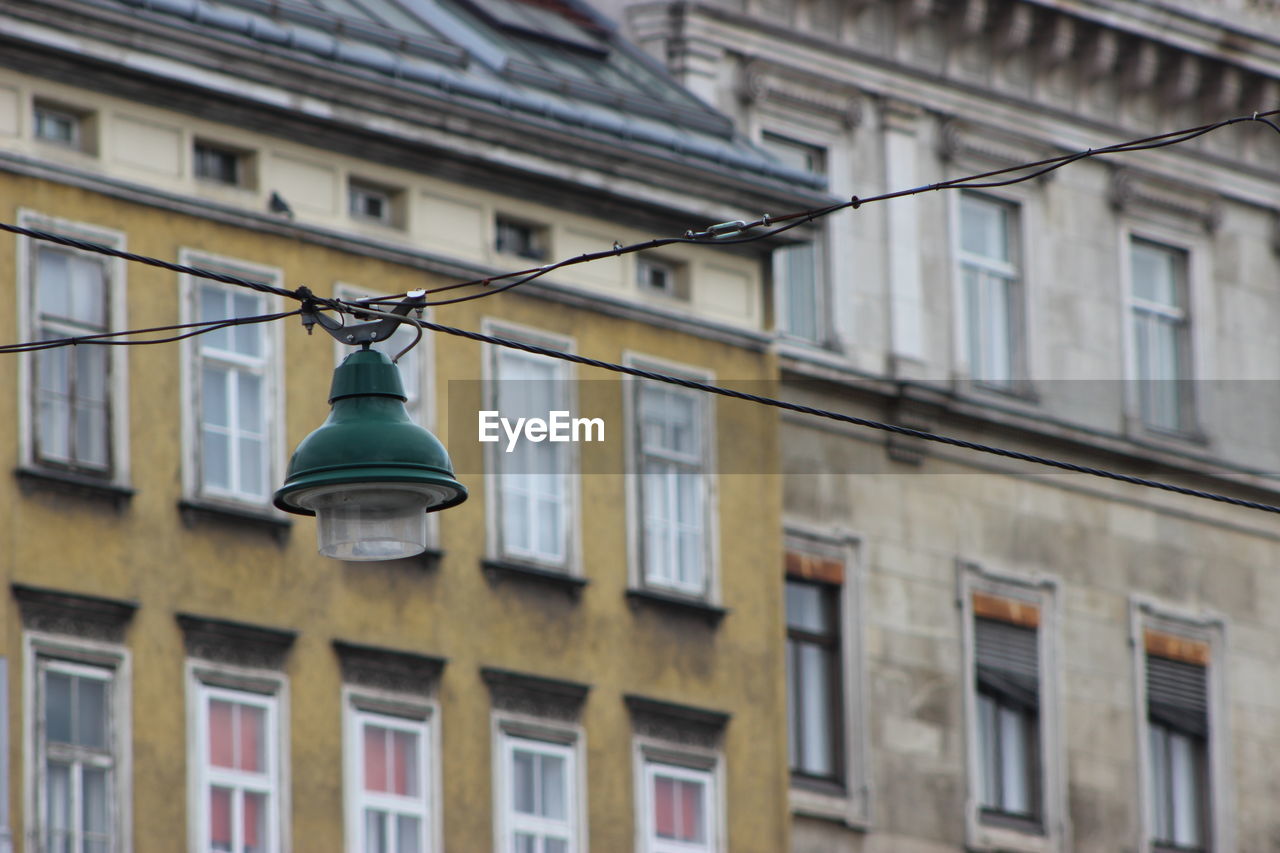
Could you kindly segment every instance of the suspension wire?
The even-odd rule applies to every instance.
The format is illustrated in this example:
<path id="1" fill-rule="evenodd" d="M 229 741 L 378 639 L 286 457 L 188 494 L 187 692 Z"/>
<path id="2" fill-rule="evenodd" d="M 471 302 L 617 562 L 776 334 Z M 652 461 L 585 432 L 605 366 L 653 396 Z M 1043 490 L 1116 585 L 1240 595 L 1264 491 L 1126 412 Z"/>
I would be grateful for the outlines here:
<path id="1" fill-rule="evenodd" d="M 518 350 L 643 379 L 674 385 L 702 392 L 921 440 L 1061 470 L 1164 491 L 1245 508 L 1280 514 L 1280 506 L 1263 503 L 1173 484 L 957 438 L 924 430 L 897 425 L 731 389 L 705 382 L 597 359 L 511 339 L 503 338 L 423 320 L 417 322 L 422 328 L 474 341 Z"/>
<path id="2" fill-rule="evenodd" d="M 100 333 L 5 345 L 0 346 L 0 354 L 38 351 L 69 346 L 89 345 L 104 346 L 133 346 L 169 343 L 235 326 L 265 323 L 301 314 L 301 308 L 290 311 L 247 317 L 160 326 L 141 329 Z M 194 330 L 168 337 L 143 340 L 114 340 L 124 336 L 148 334 L 179 330 Z"/>

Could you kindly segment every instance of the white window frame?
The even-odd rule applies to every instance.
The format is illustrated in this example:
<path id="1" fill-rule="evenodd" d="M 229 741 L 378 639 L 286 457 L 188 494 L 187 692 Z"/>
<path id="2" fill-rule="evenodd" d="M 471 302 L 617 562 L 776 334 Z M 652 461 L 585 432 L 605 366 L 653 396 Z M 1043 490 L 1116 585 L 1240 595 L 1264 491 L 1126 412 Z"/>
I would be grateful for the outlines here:
<path id="1" fill-rule="evenodd" d="M 1140 594 L 1132 594 L 1129 603 L 1130 641 L 1132 661 L 1135 733 L 1138 750 L 1137 783 L 1140 794 L 1139 813 L 1139 837 L 1135 840 L 1137 853 L 1152 853 L 1151 797 L 1148 769 L 1151 760 L 1149 715 L 1146 685 L 1146 656 L 1145 631 L 1149 629 L 1206 643 L 1211 651 L 1206 682 L 1209 730 L 1205 771 L 1209 801 L 1206 810 L 1210 824 L 1205 841 L 1206 851 L 1227 851 L 1235 849 L 1237 807 L 1234 783 L 1225 652 L 1228 647 L 1228 626 L 1224 617 L 1211 611 L 1192 611 Z"/>
<path id="2" fill-rule="evenodd" d="M 288 853 L 290 846 L 289 822 L 287 816 L 291 814 L 289 776 L 288 684 L 284 676 L 276 671 L 233 666 L 189 659 L 186 664 L 187 753 L 188 781 L 188 850 L 208 853 L 210 828 L 209 789 L 217 783 L 243 790 L 247 787 L 259 793 L 266 787 L 269 797 L 266 819 L 265 853 Z M 247 774 L 231 769 L 210 767 L 208 756 L 208 706 L 210 699 L 219 699 L 236 703 L 254 705 L 264 709 L 265 755 L 268 782 L 264 787 L 257 774 Z M 237 829 L 233 804 L 232 830 L 234 840 Z M 242 853 L 233 842 L 233 853 Z"/>
<path id="3" fill-rule="evenodd" d="M 130 480 L 129 435 L 129 395 L 127 347 L 103 347 L 108 362 L 108 441 L 110 464 L 106 473 L 86 472 L 86 476 L 102 476 L 103 481 L 126 488 Z M 44 461 L 36 457 L 34 437 L 38 414 L 32 400 L 37 353 L 25 352 L 18 355 L 20 446 L 22 464 L 33 469 L 85 471 L 81 469 Z M 39 248 L 51 244 L 20 238 L 16 245 L 17 275 L 17 318 L 22 340 L 35 340 L 35 266 Z M 126 249 L 126 236 L 123 232 L 49 216 L 27 209 L 19 209 L 18 220 L 23 227 L 63 234 L 122 250 Z M 128 329 L 127 312 L 126 269 L 124 260 L 93 255 L 105 264 L 108 286 L 106 329 L 110 331 Z M 68 252 L 84 254 L 68 248 Z"/>
<path id="4" fill-rule="evenodd" d="M 188 499 L 201 503 L 243 508 L 269 515 L 279 514 L 271 505 L 273 484 L 281 483 L 284 464 L 284 414 L 283 403 L 284 361 L 283 330 L 279 322 L 257 324 L 262 335 L 263 347 L 259 370 L 264 383 L 265 475 L 267 488 L 262 496 L 206 488 L 203 482 L 201 371 L 203 361 L 199 336 L 184 340 L 181 355 L 183 363 L 183 404 L 181 408 L 183 443 L 183 489 Z M 279 269 L 183 248 L 179 254 L 181 264 L 222 271 L 279 286 L 283 277 Z M 180 278 L 182 323 L 198 320 L 198 301 L 201 287 L 209 286 L 236 292 L 241 288 L 183 274 Z M 282 298 L 273 294 L 260 294 L 264 314 L 282 311 Z M 254 367 L 246 360 L 242 364 L 231 353 L 223 361 L 231 366 Z"/>
<path id="5" fill-rule="evenodd" d="M 993 569 L 965 559 L 957 562 L 957 604 L 961 612 L 963 652 L 966 764 L 967 783 L 965 812 L 967 848 L 975 850 L 1020 853 L 1047 853 L 1071 849 L 1070 815 L 1067 809 L 1066 750 L 1062 705 L 1062 676 L 1058 659 L 1060 653 L 1059 580 L 1045 572 Z M 975 617 L 973 609 L 974 592 L 1030 603 L 1039 609 L 1037 636 L 1039 684 L 1039 748 L 1040 790 L 1039 831 L 1023 830 L 982 819 L 981 757 L 978 732 L 979 719 L 976 678 Z"/>
<path id="6" fill-rule="evenodd" d="M 815 528 L 789 522 L 786 526 L 786 550 L 839 559 L 844 563 L 844 580 L 839 595 L 841 673 L 844 780 L 844 795 L 830 794 L 791 782 L 789 795 L 792 814 L 840 821 L 852 828 L 865 829 L 870 826 L 870 755 L 866 699 L 870 694 L 867 668 L 864 661 L 865 640 L 864 635 L 862 537 L 850 531 L 838 528 Z"/>
<path id="7" fill-rule="evenodd" d="M 563 492 L 561 541 L 565 544 L 563 557 L 510 548 L 504 540 L 503 529 L 502 462 L 505 456 L 506 436 L 500 430 L 499 441 L 485 444 L 486 496 L 486 513 L 490 521 L 486 526 L 486 546 L 493 559 L 527 564 L 577 576 L 582 574 L 579 509 L 581 502 L 581 485 L 578 444 L 574 441 L 559 445 L 564 461 L 561 478 Z M 486 334 L 568 352 L 575 352 L 576 342 L 570 338 L 486 318 L 481 325 Z M 557 373 L 553 387 L 560 389 L 559 398 L 552 404 L 557 410 L 568 410 L 573 418 L 577 414 L 576 370 L 568 362 L 545 358 Z M 497 396 L 501 379 L 499 375 L 499 359 L 506 354 L 520 351 L 489 345 L 486 349 L 482 370 L 485 389 L 485 407 L 490 410 L 500 410 Z"/>
<path id="8" fill-rule="evenodd" d="M 364 790 L 363 724 L 368 723 L 416 735 L 420 746 L 418 780 L 421 793 L 412 814 L 422 820 L 421 852 L 430 853 L 444 849 L 441 816 L 440 739 L 437 702 L 419 697 L 361 687 L 343 686 L 343 734 L 345 827 L 346 849 L 352 853 L 363 853 L 363 813 L 366 806 L 378 807 L 401 814 L 410 814 L 410 804 L 407 798 L 392 794 L 370 793 Z"/>
<path id="9" fill-rule="evenodd" d="M 1012 193 L 965 191 L 956 195 L 950 207 L 952 225 L 951 229 L 954 320 L 953 325 L 955 375 L 985 390 L 1021 396 L 1029 396 L 1032 356 L 1030 349 L 1031 308 L 1032 288 L 1027 285 L 1032 278 L 1031 223 L 1036 208 L 1031 199 Z M 977 377 L 978 367 L 971 362 L 974 319 L 971 315 L 965 273 L 967 268 L 976 268 L 983 274 L 1006 280 L 1009 289 L 1008 324 L 1009 377 L 1005 380 Z M 964 251 L 962 242 L 963 214 L 965 197 L 1009 210 L 1008 235 L 1013 261 L 1005 263 Z"/>
<path id="10" fill-rule="evenodd" d="M 633 744 L 636 828 L 635 848 L 638 853 L 728 853 L 728 828 L 724 784 L 724 758 L 719 752 L 677 745 L 645 737 L 636 737 Z M 701 782 L 706 785 L 707 841 L 702 845 L 656 838 L 654 805 L 651 796 L 653 777 L 659 774 Z"/>
<path id="11" fill-rule="evenodd" d="M 43 831 L 45 827 L 47 754 L 43 734 L 42 678 L 47 666 L 78 674 L 84 674 L 110 681 L 110 737 L 112 755 L 108 797 L 112 830 L 112 853 L 126 853 L 132 849 L 131 704 L 131 661 L 129 649 L 119 644 L 35 631 L 24 632 L 23 719 L 27 722 L 23 748 L 24 782 L 24 849 L 37 853 L 45 850 Z"/>
<path id="12" fill-rule="evenodd" d="M 492 717 L 492 736 L 494 839 L 493 849 L 502 853 L 515 853 L 509 839 L 513 832 L 526 827 L 532 832 L 564 826 L 569 832 L 568 853 L 587 853 L 587 781 L 584 732 L 581 725 L 555 722 L 532 716 L 507 712 L 495 712 Z M 563 822 L 547 822 L 537 817 L 514 814 L 512 801 L 512 752 L 521 747 L 563 758 L 567 761 L 565 779 L 570 789 L 566 797 L 567 819 Z"/>
<path id="13" fill-rule="evenodd" d="M 1126 422 L 1131 432 L 1148 435 L 1195 437 L 1199 434 L 1198 405 L 1192 379 L 1213 376 L 1211 348 L 1198 346 L 1198 329 L 1215 328 L 1213 306 L 1206 287 L 1198 286 L 1198 282 L 1208 281 L 1208 245 L 1204 240 L 1176 230 L 1145 222 L 1122 229 L 1120 243 L 1121 253 L 1120 264 L 1123 294 L 1122 340 L 1125 348 L 1125 377 L 1133 381 L 1125 382 Z M 1180 326 L 1181 363 L 1177 368 L 1186 374 L 1179 377 L 1179 424 L 1174 427 L 1150 423 L 1142 411 L 1138 349 L 1134 325 L 1134 315 L 1139 309 L 1158 312 L 1177 319 Z M 1135 243 L 1144 243 L 1182 255 L 1181 273 L 1184 280 L 1178 283 L 1184 305 L 1179 312 L 1169 312 L 1136 297 L 1132 271 L 1132 254 Z"/>
<path id="14" fill-rule="evenodd" d="M 645 566 L 644 537 L 644 499 L 642 479 L 643 452 L 639 427 L 639 398 L 643 380 L 628 376 L 625 380 L 624 407 L 629 473 L 627 477 L 628 540 L 630 578 L 633 588 L 700 599 L 716 605 L 720 600 L 719 577 L 719 493 L 716 466 L 718 447 L 716 431 L 716 405 L 711 396 L 702 392 L 659 383 L 662 387 L 677 391 L 684 390 L 696 400 L 701 412 L 702 445 L 700 458 L 704 512 L 702 521 L 704 572 L 703 582 L 700 586 L 653 583 L 648 578 Z M 624 353 L 623 363 L 630 366 L 710 383 L 714 381 L 714 374 L 710 371 L 628 351 Z"/>

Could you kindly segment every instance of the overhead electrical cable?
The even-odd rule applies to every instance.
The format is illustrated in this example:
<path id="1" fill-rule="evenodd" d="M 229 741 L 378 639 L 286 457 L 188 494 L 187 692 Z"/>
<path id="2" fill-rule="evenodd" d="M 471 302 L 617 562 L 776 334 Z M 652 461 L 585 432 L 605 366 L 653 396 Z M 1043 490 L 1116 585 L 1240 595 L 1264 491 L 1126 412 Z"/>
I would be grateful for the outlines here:
<path id="1" fill-rule="evenodd" d="M 1280 506 L 1267 504 L 1120 473 L 926 431 L 878 421 L 745 392 L 700 381 L 592 358 L 520 341 L 503 338 L 422 320 L 413 321 L 422 328 L 482 343 L 505 347 L 648 380 L 675 385 L 703 392 L 898 435 L 1062 470 L 1247 508 L 1280 514 Z"/>
<path id="2" fill-rule="evenodd" d="M 301 308 L 290 311 L 256 316 L 178 324 L 140 329 L 90 334 L 0 346 L 0 354 L 38 351 L 69 346 L 89 345 L 106 346 L 131 346 L 170 343 L 235 326 L 264 323 L 299 315 Z M 122 337 L 180 330 L 191 330 L 168 337 L 140 340 L 117 340 Z"/>

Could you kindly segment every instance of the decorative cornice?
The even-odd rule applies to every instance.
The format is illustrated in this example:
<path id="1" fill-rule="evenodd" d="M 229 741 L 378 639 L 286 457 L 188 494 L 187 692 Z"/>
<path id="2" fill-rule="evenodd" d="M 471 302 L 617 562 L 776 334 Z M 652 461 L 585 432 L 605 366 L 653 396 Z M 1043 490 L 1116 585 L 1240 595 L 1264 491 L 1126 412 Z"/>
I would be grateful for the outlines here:
<path id="1" fill-rule="evenodd" d="M 1219 195 L 1162 177 L 1157 177 L 1130 167 L 1112 167 L 1111 203 L 1116 209 L 1125 212 L 1144 211 L 1167 214 L 1197 223 L 1207 231 L 1214 231 L 1221 221 L 1221 201 Z"/>
<path id="2" fill-rule="evenodd" d="M 111 642 L 122 642 L 126 628 L 139 606 L 137 602 L 13 583 L 11 589 L 19 608 L 24 627 L 29 630 L 99 639 Z"/>
<path id="3" fill-rule="evenodd" d="M 660 700 L 634 694 L 625 694 L 624 701 L 631 715 L 634 729 L 639 734 L 674 743 L 710 749 L 716 749 L 732 716 L 727 712 L 712 710 Z"/>
<path id="4" fill-rule="evenodd" d="M 747 102 L 773 102 L 804 111 L 838 123 L 851 130 L 861 125 L 864 115 L 863 95 L 853 87 L 833 87 L 830 81 L 777 65 L 757 56 L 744 64 L 740 75 L 739 94 Z"/>
<path id="5" fill-rule="evenodd" d="M 939 153 L 944 161 L 967 161 L 985 165 L 1010 166 L 1046 158 L 1056 153 L 1041 141 L 1010 132 L 1003 129 L 950 118 L 943 124 L 939 137 Z"/>
<path id="6" fill-rule="evenodd" d="M 205 660 L 242 666 L 272 669 L 282 669 L 287 655 L 297 635 L 296 631 L 256 625 L 218 618 L 179 613 L 175 617 L 184 635 L 184 643 L 188 656 Z"/>
<path id="7" fill-rule="evenodd" d="M 570 722 L 577 721 L 591 685 L 548 677 L 516 672 L 499 668 L 483 667 L 480 674 L 490 691 L 493 707 L 497 710 L 521 713 L 536 717 Z"/>
<path id="8" fill-rule="evenodd" d="M 404 693 L 429 695 L 433 692 L 447 662 L 445 658 L 354 643 L 335 638 L 331 643 L 339 659 L 343 681 L 349 684 Z"/>

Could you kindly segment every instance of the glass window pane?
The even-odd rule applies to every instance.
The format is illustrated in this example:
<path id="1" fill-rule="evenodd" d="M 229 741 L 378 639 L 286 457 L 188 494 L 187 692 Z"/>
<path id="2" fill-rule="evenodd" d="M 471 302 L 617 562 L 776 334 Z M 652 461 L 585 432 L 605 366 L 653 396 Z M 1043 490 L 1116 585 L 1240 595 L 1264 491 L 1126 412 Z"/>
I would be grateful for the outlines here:
<path id="1" fill-rule="evenodd" d="M 236 376 L 238 415 L 238 427 L 243 431 L 259 435 L 265 434 L 265 409 L 263 397 L 264 384 L 261 377 L 244 371 L 239 371 Z"/>
<path id="2" fill-rule="evenodd" d="M 537 846 L 537 836 L 521 832 L 516 832 L 514 836 L 514 843 L 515 853 L 539 853 Z"/>
<path id="3" fill-rule="evenodd" d="M 567 813 L 567 785 L 565 760 L 559 756 L 540 755 L 539 760 L 541 771 L 540 777 L 541 805 L 540 814 L 548 819 L 565 820 Z"/>
<path id="4" fill-rule="evenodd" d="M 1148 731 L 1149 749 L 1149 814 L 1153 829 L 1153 836 L 1159 840 L 1171 840 L 1172 832 L 1169 811 L 1169 787 L 1167 749 L 1167 733 L 1163 726 L 1150 722 Z"/>
<path id="5" fill-rule="evenodd" d="M 1177 250 L 1138 241 L 1131 243 L 1131 271 L 1134 296 L 1140 299 L 1172 308 L 1178 307 L 1180 303 L 1178 288 L 1179 267 L 1182 253 Z"/>
<path id="6" fill-rule="evenodd" d="M 106 306 L 105 269 L 101 260 L 74 255 L 68 258 L 68 271 L 70 275 L 70 304 L 64 308 L 62 315 L 96 329 L 104 329 L 106 321 Z"/>
<path id="7" fill-rule="evenodd" d="M 512 762 L 513 807 L 516 812 L 526 814 L 536 814 L 535 768 L 536 758 L 534 754 L 517 749 L 513 751 Z"/>
<path id="8" fill-rule="evenodd" d="M 265 443 L 262 439 L 253 437 L 242 437 L 239 441 L 239 460 L 240 466 L 238 491 L 246 495 L 266 495 L 265 472 Z"/>
<path id="9" fill-rule="evenodd" d="M 200 285 L 198 299 L 198 321 L 202 322 L 226 320 L 231 317 L 228 305 L 228 294 L 223 289 L 210 284 Z M 202 349 L 230 350 L 231 339 L 230 330 L 225 327 L 202 335 L 196 338 Z"/>
<path id="10" fill-rule="evenodd" d="M 823 605 L 822 588 L 814 584 L 787 582 L 785 588 L 787 626 L 815 633 L 825 634 L 829 628 L 826 610 Z"/>
<path id="11" fill-rule="evenodd" d="M 243 796 L 243 824 L 242 829 L 243 835 L 244 853 L 262 853 L 266 848 L 266 823 L 267 799 L 265 794 L 246 792 Z"/>
<path id="12" fill-rule="evenodd" d="M 48 826 L 52 831 L 67 830 L 71 828 L 72 791 L 71 780 L 72 768 L 64 763 L 50 762 L 47 766 L 47 776 L 46 783 Z"/>
<path id="13" fill-rule="evenodd" d="M 88 833 L 104 834 L 109 832 L 108 815 L 108 782 L 106 770 L 85 767 L 82 771 L 82 812 L 83 830 Z"/>
<path id="14" fill-rule="evenodd" d="M 385 812 L 367 808 L 364 813 L 364 840 L 363 853 L 393 853 L 389 848 L 388 827 L 389 815 Z"/>
<path id="15" fill-rule="evenodd" d="M 689 780 L 682 780 L 678 783 L 680 792 L 678 837 L 686 842 L 699 843 L 705 841 L 704 784 Z"/>
<path id="16" fill-rule="evenodd" d="M 830 775 L 834 773 L 833 745 L 831 739 L 831 696 L 829 680 L 830 667 L 828 657 L 824 649 L 815 645 L 805 645 L 800 647 L 801 689 L 800 700 L 804 737 L 801 756 L 801 767 L 806 771 L 815 775 Z"/>
<path id="17" fill-rule="evenodd" d="M 260 356 L 263 351 L 263 337 L 265 333 L 265 327 L 257 324 L 247 324 L 233 327 L 233 337 L 235 344 L 235 351 L 246 356 Z M 264 313 L 263 297 L 238 291 L 234 296 L 233 307 L 234 317 L 238 318 L 258 316 Z"/>
<path id="18" fill-rule="evenodd" d="M 549 837 L 544 838 L 543 853 L 568 853 L 568 841 L 564 839 Z"/>
<path id="19" fill-rule="evenodd" d="M 230 427 L 230 371 L 225 368 L 205 363 L 201 372 L 201 417 L 204 424 L 221 427 Z"/>
<path id="20" fill-rule="evenodd" d="M 75 678 L 77 698 L 76 742 L 87 747 L 105 748 L 107 744 L 107 685 L 105 681 L 91 678 Z"/>
<path id="21" fill-rule="evenodd" d="M 393 789 L 395 793 L 406 796 L 418 796 L 418 777 L 417 736 L 409 732 L 397 731 L 393 735 Z"/>
<path id="22" fill-rule="evenodd" d="M 230 489 L 230 439 L 226 434 L 205 428 L 202 432 L 202 463 L 204 486 L 222 489 Z"/>
<path id="23" fill-rule="evenodd" d="M 209 760 L 211 765 L 216 767 L 235 768 L 234 729 L 234 707 L 231 703 L 211 698 L 209 705 L 208 719 L 209 733 Z"/>
<path id="24" fill-rule="evenodd" d="M 210 841 L 211 849 L 215 851 L 231 851 L 233 842 L 232 837 L 232 803 L 233 791 L 227 788 L 214 787 L 210 788 Z"/>
<path id="25" fill-rule="evenodd" d="M 982 805 L 991 808 L 1000 808 L 1002 803 L 1000 798 L 997 721 L 997 705 L 991 697 L 980 694 L 977 701 L 978 713 L 978 746 L 982 793 Z"/>
<path id="26" fill-rule="evenodd" d="M 44 246 L 38 250 L 36 268 L 36 295 L 38 314 L 65 318 L 69 309 L 71 289 L 70 280 L 69 255 L 66 251 Z"/>
<path id="27" fill-rule="evenodd" d="M 378 726 L 366 724 L 364 728 L 363 741 L 364 769 L 364 786 L 367 791 L 389 791 L 387 745 L 389 730 Z"/>
<path id="28" fill-rule="evenodd" d="M 1196 742 L 1190 737 L 1180 734 L 1171 734 L 1169 740 L 1169 773 L 1173 823 L 1171 841 L 1186 847 L 1201 847 L 1201 796 Z"/>
<path id="29" fill-rule="evenodd" d="M 396 853 L 421 853 L 422 847 L 421 837 L 422 823 L 419 818 L 400 814 L 397 819 Z"/>
<path id="30" fill-rule="evenodd" d="M 45 727 L 46 737 L 50 742 L 65 743 L 73 743 L 72 726 L 72 677 L 62 673 L 47 671 L 45 677 Z"/>
<path id="31" fill-rule="evenodd" d="M 653 778 L 653 800 L 655 833 L 659 838 L 677 839 L 676 794 L 676 781 L 668 777 L 655 774 Z"/>
<path id="32" fill-rule="evenodd" d="M 1014 813 L 1029 814 L 1031 810 L 1029 783 L 1030 766 L 1028 721 L 1025 714 L 1010 708 L 1001 708 L 999 714 L 1002 794 L 1003 810 Z"/>
<path id="33" fill-rule="evenodd" d="M 266 772 L 264 747 L 265 743 L 265 709 L 248 705 L 236 705 L 239 716 L 238 725 L 239 744 L 238 755 L 238 769 L 254 772 Z"/>

